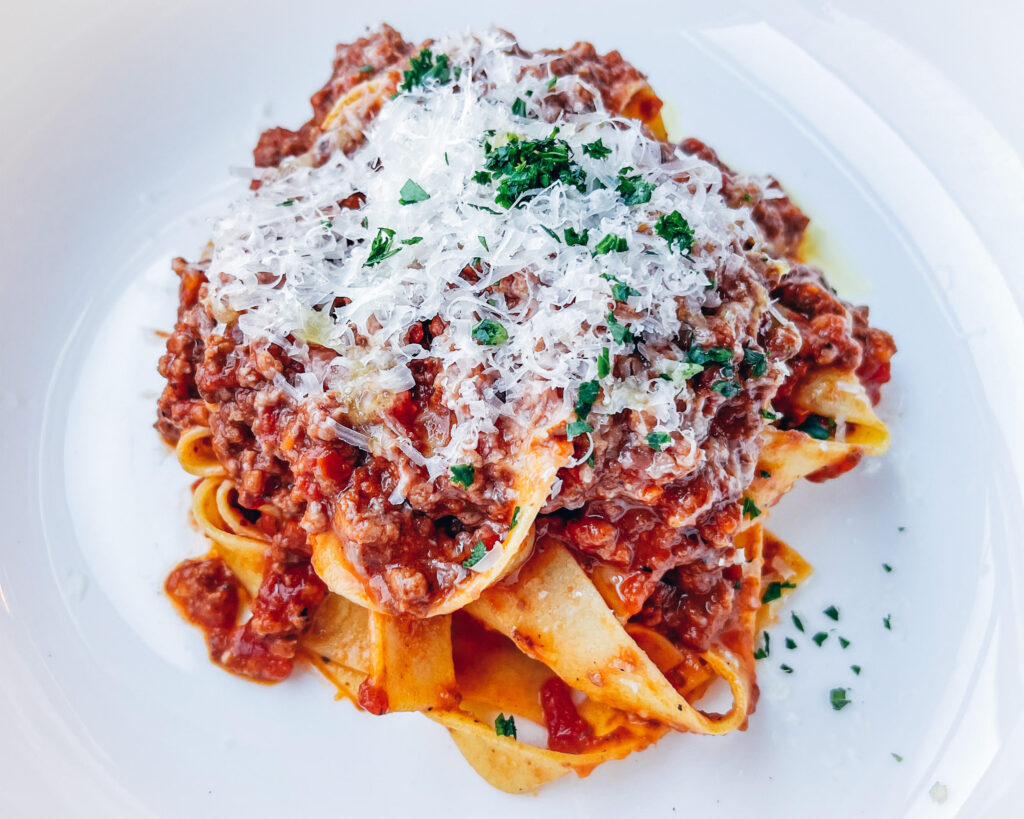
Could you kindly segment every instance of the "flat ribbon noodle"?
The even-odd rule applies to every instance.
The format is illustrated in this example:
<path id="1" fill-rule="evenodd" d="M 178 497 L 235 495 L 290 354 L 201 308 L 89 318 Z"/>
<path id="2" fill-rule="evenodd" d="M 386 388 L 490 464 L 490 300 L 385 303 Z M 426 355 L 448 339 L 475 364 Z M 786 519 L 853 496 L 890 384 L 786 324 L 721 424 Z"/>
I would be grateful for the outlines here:
<path id="1" fill-rule="evenodd" d="M 750 700 L 750 682 L 745 673 L 723 652 L 706 652 L 701 657 L 730 684 L 734 704 L 726 715 L 703 714 L 682 697 L 622 626 L 570 552 L 558 542 L 548 538 L 513 583 L 492 587 L 466 609 L 489 627 L 509 636 L 524 653 L 545 663 L 567 683 L 593 699 L 681 730 L 705 734 L 722 734 L 741 726 L 745 721 Z"/>

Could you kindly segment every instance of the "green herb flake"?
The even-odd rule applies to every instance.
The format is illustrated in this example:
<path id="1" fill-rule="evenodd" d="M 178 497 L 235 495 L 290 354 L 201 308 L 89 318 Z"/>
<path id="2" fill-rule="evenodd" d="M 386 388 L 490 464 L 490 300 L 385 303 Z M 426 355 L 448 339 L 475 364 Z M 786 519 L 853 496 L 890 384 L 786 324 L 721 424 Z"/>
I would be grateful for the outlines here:
<path id="1" fill-rule="evenodd" d="M 628 250 L 628 244 L 626 238 L 611 234 L 606 234 L 598 243 L 591 254 L 595 257 L 612 252 L 624 252 Z"/>
<path id="2" fill-rule="evenodd" d="M 454 483 L 461 484 L 464 488 L 468 488 L 474 482 L 475 474 L 475 469 L 473 465 L 456 465 L 451 467 L 451 472 L 450 481 Z"/>
<path id="3" fill-rule="evenodd" d="M 891 619 L 891 615 L 886 615 L 883 619 L 884 627 L 888 630 L 892 630 Z"/>
<path id="4" fill-rule="evenodd" d="M 375 70 L 374 66 L 370 64 L 366 64 L 359 69 L 359 73 L 366 74 L 373 73 Z"/>
<path id="5" fill-rule="evenodd" d="M 524 100 L 521 98 L 517 97 L 512 105 L 512 112 L 514 116 L 526 117 L 526 108 Z"/>
<path id="6" fill-rule="evenodd" d="M 782 416 L 767 408 L 761 408 L 760 412 L 763 418 L 771 422 L 778 420 Z"/>
<path id="7" fill-rule="evenodd" d="M 739 384 L 734 381 L 728 380 L 721 380 L 712 384 L 711 388 L 713 392 L 717 393 L 726 398 L 733 398 L 741 392 L 741 388 Z"/>
<path id="8" fill-rule="evenodd" d="M 655 451 L 660 451 L 663 447 L 671 442 L 671 437 L 668 433 L 662 432 L 652 432 L 647 435 L 646 440 L 648 446 Z"/>
<path id="9" fill-rule="evenodd" d="M 847 649 L 851 644 L 849 640 L 841 636 L 837 638 L 840 645 L 843 650 Z"/>
<path id="10" fill-rule="evenodd" d="M 521 509 L 521 507 L 517 505 L 514 509 L 513 514 L 509 526 L 510 531 L 516 527 Z"/>
<path id="11" fill-rule="evenodd" d="M 764 645 L 755 651 L 753 656 L 755 660 L 759 660 L 767 658 L 770 654 L 770 636 L 768 632 L 764 632 Z"/>
<path id="12" fill-rule="evenodd" d="M 759 470 L 759 476 L 763 479 L 770 479 L 772 476 L 771 472 L 763 469 Z"/>
<path id="13" fill-rule="evenodd" d="M 472 338 L 480 344 L 492 346 L 498 345 L 504 343 L 508 338 L 508 333 L 505 327 L 499 323 L 489 319 L 483 319 L 472 329 Z"/>
<path id="14" fill-rule="evenodd" d="M 778 667 L 784 672 L 788 674 L 792 674 L 794 670 L 792 667 L 786 664 L 782 664 Z"/>
<path id="15" fill-rule="evenodd" d="M 597 358 L 597 372 L 599 378 L 606 378 L 610 373 L 610 354 L 608 348 L 603 348 Z"/>
<path id="16" fill-rule="evenodd" d="M 431 49 L 422 49 L 418 55 L 410 60 L 410 69 L 403 71 L 403 81 L 398 88 L 403 91 L 410 91 L 417 86 L 423 86 L 431 79 L 439 84 L 445 84 L 451 81 L 451 73 L 448 55 L 440 54 L 435 57 Z"/>
<path id="17" fill-rule="evenodd" d="M 363 266 L 371 267 L 400 252 L 401 247 L 393 248 L 395 231 L 391 229 L 382 227 L 378 229 L 377 235 L 372 241 L 369 255 Z"/>
<path id="18" fill-rule="evenodd" d="M 405 182 L 400 191 L 399 204 L 404 206 L 424 201 L 431 198 L 422 187 L 410 178 Z"/>
<path id="19" fill-rule="evenodd" d="M 576 437 L 583 434 L 589 433 L 593 431 L 593 427 L 585 421 L 576 420 L 568 423 L 566 427 L 566 435 L 568 440 L 571 440 Z"/>
<path id="20" fill-rule="evenodd" d="M 494 723 L 496 736 L 516 738 L 517 734 L 514 716 L 511 715 L 507 717 L 501 712 L 496 718 Z"/>
<path id="21" fill-rule="evenodd" d="M 893 567 L 889 564 L 885 563 L 882 564 L 884 570 L 886 573 L 890 573 L 893 571 Z"/>
<path id="22" fill-rule="evenodd" d="M 614 341 L 619 344 L 625 344 L 634 342 L 634 338 L 630 330 L 624 325 L 618 322 L 613 312 L 609 311 L 607 318 L 608 327 Z"/>
<path id="23" fill-rule="evenodd" d="M 630 296 L 639 296 L 640 292 L 624 283 L 612 274 L 601 274 L 601 278 L 612 282 L 611 290 L 614 300 L 621 302 L 627 302 Z"/>
<path id="24" fill-rule="evenodd" d="M 762 595 L 761 599 L 762 605 L 782 598 L 782 590 L 788 590 L 795 589 L 796 585 L 788 581 L 771 581 L 766 588 Z"/>
<path id="25" fill-rule="evenodd" d="M 825 632 L 819 632 L 812 636 L 812 641 L 820 648 L 827 639 L 829 635 Z"/>
<path id="26" fill-rule="evenodd" d="M 791 638 L 787 637 L 785 640 L 785 645 L 787 649 L 793 650 L 797 648 L 797 643 Z"/>
<path id="27" fill-rule="evenodd" d="M 638 174 L 630 175 L 626 173 L 633 168 L 624 168 L 619 173 L 616 189 L 627 206 L 632 206 L 649 202 L 656 186 L 646 181 Z"/>
<path id="28" fill-rule="evenodd" d="M 321 222 L 321 226 L 324 231 L 327 231 L 333 228 L 333 224 L 332 220 L 328 219 L 322 219 Z"/>
<path id="29" fill-rule="evenodd" d="M 857 665 L 851 665 L 850 667 L 854 674 L 859 676 L 861 673 L 861 666 Z"/>
<path id="30" fill-rule="evenodd" d="M 892 758 L 896 760 L 897 762 L 901 762 L 903 761 L 903 757 L 895 752 L 891 752 L 891 754 Z"/>
<path id="31" fill-rule="evenodd" d="M 604 146 L 602 139 L 599 139 L 591 143 L 583 144 L 582 149 L 585 154 L 599 160 L 607 157 L 612 153 L 611 149 Z"/>
<path id="32" fill-rule="evenodd" d="M 578 233 L 571 227 L 565 229 L 563 233 L 566 246 L 586 246 L 589 240 L 589 230 L 585 229 Z"/>
<path id="33" fill-rule="evenodd" d="M 825 615 L 834 621 L 838 621 L 840 616 L 839 610 L 833 605 L 825 609 L 823 612 Z"/>
<path id="34" fill-rule="evenodd" d="M 591 380 L 580 384 L 577 401 L 575 407 L 575 413 L 580 420 L 585 420 L 597 398 L 600 388 L 599 382 L 595 380 Z"/>
<path id="35" fill-rule="evenodd" d="M 561 243 L 561 241 L 555 232 L 550 228 L 544 225 L 539 225 L 541 229 L 545 231 L 556 243 Z"/>
<path id="36" fill-rule="evenodd" d="M 733 355 L 730 349 L 722 347 L 718 347 L 702 348 L 696 345 L 692 345 L 687 352 L 687 357 L 689 362 L 705 366 L 716 364 L 727 364 L 731 363 Z"/>
<path id="37" fill-rule="evenodd" d="M 408 239 L 401 240 L 401 244 L 406 245 L 414 245 L 420 243 L 423 239 L 423 237 L 415 236 Z"/>
<path id="38" fill-rule="evenodd" d="M 445 164 L 448 165 L 450 164 L 449 161 L 447 152 L 444 152 L 444 156 Z"/>
<path id="39" fill-rule="evenodd" d="M 478 240 L 485 250 L 489 252 L 488 244 L 486 238 L 482 235 L 478 235 Z"/>
<path id="40" fill-rule="evenodd" d="M 742 509 L 742 513 L 744 517 L 751 520 L 761 516 L 761 511 L 754 501 L 750 497 L 744 498 Z"/>
<path id="41" fill-rule="evenodd" d="M 840 687 L 830 690 L 830 702 L 833 710 L 840 711 L 852 702 L 847 698 L 848 689 Z"/>
<path id="42" fill-rule="evenodd" d="M 674 246 L 683 256 L 688 256 L 692 249 L 695 237 L 692 229 L 685 218 L 677 210 L 670 213 L 659 215 L 655 225 L 655 233 L 669 244 L 670 251 Z"/>
<path id="43" fill-rule="evenodd" d="M 835 430 L 836 425 L 833 419 L 811 413 L 796 429 L 808 435 L 812 438 L 818 440 L 829 440 Z"/>
<path id="44" fill-rule="evenodd" d="M 550 92 L 554 87 L 558 79 L 558 75 L 551 77 L 548 81 L 546 85 L 546 89 Z"/>
<path id="45" fill-rule="evenodd" d="M 468 558 L 462 562 L 462 566 L 468 569 L 475 565 L 483 558 L 487 551 L 485 544 L 481 541 L 477 541 L 474 545 Z"/>
<path id="46" fill-rule="evenodd" d="M 766 371 L 767 361 L 765 354 L 748 348 L 744 348 L 744 362 L 749 366 L 751 376 L 756 378 L 764 375 Z"/>
<path id="47" fill-rule="evenodd" d="M 586 462 L 589 467 L 594 468 L 595 466 L 595 457 L 592 451 L 589 457 L 588 457 Z"/>
<path id="48" fill-rule="evenodd" d="M 797 630 L 803 633 L 805 629 L 801 619 L 800 619 L 796 613 L 792 613 L 791 616 L 792 621 Z"/>
<path id="49" fill-rule="evenodd" d="M 281 207 L 292 206 L 296 200 L 292 199 L 288 199 L 283 201 L 276 204 L 276 207 Z"/>

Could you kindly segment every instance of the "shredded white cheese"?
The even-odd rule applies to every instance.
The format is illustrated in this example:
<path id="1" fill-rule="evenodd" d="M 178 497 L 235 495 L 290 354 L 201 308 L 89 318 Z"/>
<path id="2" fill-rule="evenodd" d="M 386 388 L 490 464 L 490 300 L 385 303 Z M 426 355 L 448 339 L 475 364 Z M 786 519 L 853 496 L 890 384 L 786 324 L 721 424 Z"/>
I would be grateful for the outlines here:
<path id="1" fill-rule="evenodd" d="M 238 199 L 215 225 L 207 304 L 214 315 L 236 320 L 246 342 L 268 339 L 304 365 L 307 372 L 291 381 L 279 376 L 276 385 L 299 402 L 328 397 L 346 408 L 346 425 L 324 418 L 322 428 L 363 449 L 398 450 L 436 479 L 456 464 L 473 463 L 480 436 L 496 432 L 498 420 L 531 428 L 570 419 L 580 383 L 598 378 L 598 358 L 606 347 L 612 360 L 629 349 L 614 341 L 609 325 L 615 279 L 635 292 L 620 306 L 620 322 L 642 341 L 641 351 L 668 373 L 686 355 L 675 342 L 681 328 L 680 305 L 693 312 L 717 295 L 708 286 L 715 272 L 744 264 L 742 242 L 757 238 L 748 208 L 732 209 L 722 200 L 720 170 L 679 150 L 665 160 L 662 146 L 634 121 L 610 115 L 594 92 L 597 109 L 565 114 L 553 124 L 539 116 L 548 94 L 579 94 L 581 78 L 524 75 L 528 66 L 544 65 L 551 57 L 523 58 L 510 53 L 511 39 L 494 31 L 443 39 L 432 50 L 449 55 L 459 82 L 426 84 L 385 103 L 366 133 L 365 143 L 350 155 L 337 151 L 321 168 L 298 163 L 265 175 L 263 187 Z M 497 147 L 512 133 L 524 141 L 547 138 L 555 125 L 586 175 L 586 193 L 556 182 L 520 207 L 504 208 L 495 203 L 496 182 L 482 185 L 472 178 L 484 167 L 486 134 Z M 443 402 L 455 418 L 446 436 L 421 450 L 386 424 L 381 411 L 394 395 L 414 386 L 410 362 L 427 357 L 440 359 Z M 686 380 L 630 377 L 609 384 L 587 420 L 596 428 L 621 409 L 645 410 L 660 431 L 681 432 L 694 449 L 693 430 L 680 430 Z M 695 233 L 691 260 L 653 232 L 657 216 L 678 210 Z M 628 206 L 616 189 L 620 170 L 627 167 L 655 186 L 649 202 Z M 448 328 L 426 348 L 404 342 L 410 327 L 439 315 Z M 525 271 L 528 295 L 514 307 L 487 287 Z M 370 267 L 366 263 L 379 228 L 393 229 L 395 254 Z M 501 324 L 509 338 L 500 344 L 480 344 L 472 332 L 484 318 Z M 609 233 L 626 239 L 627 250 L 593 256 L 595 245 Z M 400 205 L 400 192 L 410 179 L 430 196 L 422 202 Z M 565 229 L 591 232 L 587 247 L 566 245 Z M 599 139 L 611 152 L 604 158 L 589 157 L 582 147 Z M 341 209 L 337 203 L 360 191 L 367 199 L 360 209 Z M 473 282 L 462 271 L 479 256 L 485 272 Z M 309 356 L 309 343 L 334 350 L 335 357 Z M 525 107 L 526 117 L 512 113 L 518 99 Z M 339 295 L 349 302 L 331 309 Z"/>

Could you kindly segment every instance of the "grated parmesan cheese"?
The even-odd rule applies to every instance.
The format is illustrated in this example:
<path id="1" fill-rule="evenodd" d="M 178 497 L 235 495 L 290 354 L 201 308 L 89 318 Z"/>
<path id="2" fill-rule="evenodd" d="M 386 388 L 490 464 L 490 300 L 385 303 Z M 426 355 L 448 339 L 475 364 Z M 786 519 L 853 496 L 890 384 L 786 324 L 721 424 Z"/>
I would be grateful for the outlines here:
<path id="1" fill-rule="evenodd" d="M 611 416 L 626 409 L 645 411 L 657 430 L 676 434 L 693 456 L 703 432 L 682 428 L 683 408 L 692 395 L 684 379 L 656 377 L 687 358 L 677 344 L 682 305 L 690 314 L 715 303 L 714 272 L 744 265 L 743 242 L 759 240 L 748 208 L 728 208 L 721 195 L 721 173 L 715 166 L 679 151 L 668 156 L 638 122 L 611 115 L 580 77 L 562 76 L 549 88 L 550 72 L 525 73 L 552 58 L 516 56 L 509 36 L 495 31 L 440 40 L 432 50 L 449 55 L 458 82 L 420 86 L 385 103 L 353 154 L 336 151 L 320 168 L 298 161 L 264 173 L 262 187 L 238 199 L 214 227 L 207 306 L 222 321 L 236 320 L 246 343 L 264 339 L 279 345 L 307 371 L 290 380 L 278 375 L 274 385 L 298 403 L 329 399 L 345 409 L 345 425 L 323 413 L 321 431 L 369 451 L 399 453 L 437 479 L 456 464 L 474 463 L 480 437 L 508 428 L 534 429 L 570 420 L 580 383 L 598 378 L 598 357 L 606 347 L 612 360 L 629 352 L 612 338 L 609 312 L 638 339 L 652 370 L 607 382 L 588 419 L 596 437 Z M 584 192 L 558 182 L 508 211 L 495 203 L 495 185 L 473 181 L 485 162 L 484 141 L 491 132 L 496 147 L 513 134 L 522 140 L 546 139 L 555 126 L 587 178 Z M 442 401 L 455 419 L 443 439 L 418 446 L 388 424 L 382 409 L 414 384 L 411 361 L 439 358 Z M 695 233 L 691 259 L 653 233 L 658 215 L 678 210 Z M 654 187 L 649 202 L 628 206 L 616 190 L 619 171 L 626 168 Z M 410 326 L 440 316 L 447 328 L 427 348 L 404 342 Z M 473 339 L 473 328 L 487 318 L 507 330 L 507 340 L 490 346 Z M 372 244 L 382 228 L 392 231 L 394 255 L 368 267 Z M 578 103 L 553 123 L 544 119 L 544 99 L 558 93 Z M 509 275 L 521 278 L 525 297 L 511 304 L 495 286 Z M 627 250 L 593 256 L 596 243 L 610 233 L 625 239 Z M 430 197 L 404 206 L 400 192 L 410 179 Z M 591 234 L 587 246 L 568 246 L 563 240 L 566 228 Z M 599 159 L 585 153 L 582 146 L 600 139 L 611 153 Z M 343 209 L 337 204 L 359 191 L 367 199 L 360 209 Z M 615 301 L 612 286 L 617 281 L 631 290 L 625 303 Z M 479 257 L 482 270 L 476 282 L 462 272 Z M 331 349 L 334 357 L 311 356 L 309 344 Z M 596 101 L 583 105 L 580 91 L 588 89 Z M 406 487 L 397 487 L 391 501 L 400 502 Z M 512 111 L 524 105 L 526 117 Z"/>

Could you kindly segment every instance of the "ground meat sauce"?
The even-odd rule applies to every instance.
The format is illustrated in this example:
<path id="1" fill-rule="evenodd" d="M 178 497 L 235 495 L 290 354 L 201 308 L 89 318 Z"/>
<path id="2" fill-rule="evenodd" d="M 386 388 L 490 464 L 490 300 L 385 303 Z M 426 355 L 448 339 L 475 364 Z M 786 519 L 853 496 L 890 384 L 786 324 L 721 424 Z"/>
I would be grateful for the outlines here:
<path id="1" fill-rule="evenodd" d="M 209 426 L 216 455 L 237 487 L 237 507 L 269 530 L 267 573 L 252 606 L 252 618 L 239 626 L 240 592 L 227 567 L 217 559 L 184 562 L 168 578 L 167 591 L 206 634 L 213 659 L 230 670 L 262 680 L 280 680 L 290 672 L 297 643 L 325 589 L 310 567 L 306 535 L 333 529 L 358 567 L 380 581 L 381 604 L 403 614 L 419 612 L 466 574 L 461 565 L 479 540 L 489 547 L 505 538 L 515 498 L 507 492 L 513 481 L 501 429 L 479 446 L 493 450 L 471 488 L 429 481 L 423 469 L 374 456 L 338 440 L 323 440 L 309 410 L 273 384 L 279 375 L 292 380 L 303 368 L 271 342 L 245 344 L 236 324 L 220 325 L 202 304 L 208 265 L 176 259 L 172 265 L 180 280 L 178 318 L 158 368 L 167 383 L 159 402 L 157 428 L 170 443 L 190 426 Z M 691 138 L 679 147 L 716 165 L 722 172 L 723 197 L 733 207 L 748 204 L 771 252 L 794 263 L 786 276 L 751 246 L 744 265 L 717 273 L 714 296 L 688 320 L 695 335 L 677 340 L 681 346 L 734 348 L 738 341 L 774 365 L 758 375 L 746 363 L 710 364 L 689 382 L 697 394 L 689 413 L 700 451 L 671 474 L 650 475 L 655 450 L 639 442 L 635 430 L 651 428 L 634 410 L 622 411 L 587 461 L 559 471 L 560 490 L 544 509 L 538 528 L 567 542 L 587 565 L 608 564 L 622 576 L 619 592 L 632 616 L 698 653 L 735 632 L 742 588 L 739 568 L 731 565 L 743 489 L 753 478 L 764 421 L 759 408 L 772 402 L 790 428 L 805 421 L 790 399 L 798 382 L 824 366 L 855 371 L 874 401 L 889 376 L 889 360 L 895 351 L 891 336 L 869 326 L 867 311 L 839 301 L 816 269 L 798 263 L 797 254 L 808 219 L 771 179 L 751 181 L 733 172 L 704 144 Z M 313 148 L 321 122 L 341 95 L 381 69 L 404 64 L 418 50 L 387 26 L 349 46 L 338 46 L 331 79 L 312 97 L 313 117 L 296 132 L 276 127 L 264 133 L 253 153 L 257 167 L 270 167 Z M 560 54 L 554 71 L 581 73 L 613 112 L 629 104 L 644 77 L 616 53 L 601 55 L 583 42 Z M 409 437 L 426 442 L 445 430 L 449 421 L 436 393 L 437 360 L 414 361 L 415 386 L 386 406 L 386 418 Z M 544 704 L 554 747 L 581 749 L 589 736 L 570 699 L 552 683 Z M 407 343 L 426 345 L 445 328 L 439 318 L 409 328 Z M 613 375 L 623 378 L 644 364 L 638 354 L 615 356 Z M 551 119 L 581 101 L 553 93 L 546 114 Z M 528 283 L 518 274 L 501 282 L 510 304 Z M 735 374 L 740 390 L 723 396 L 713 385 Z M 254 510 L 270 505 L 287 522 L 282 528 Z M 387 500 L 400 481 L 406 484 L 406 502 L 398 507 Z M 363 707 L 386 708 L 367 690 Z M 358 193 L 344 206 L 361 206 Z"/>

